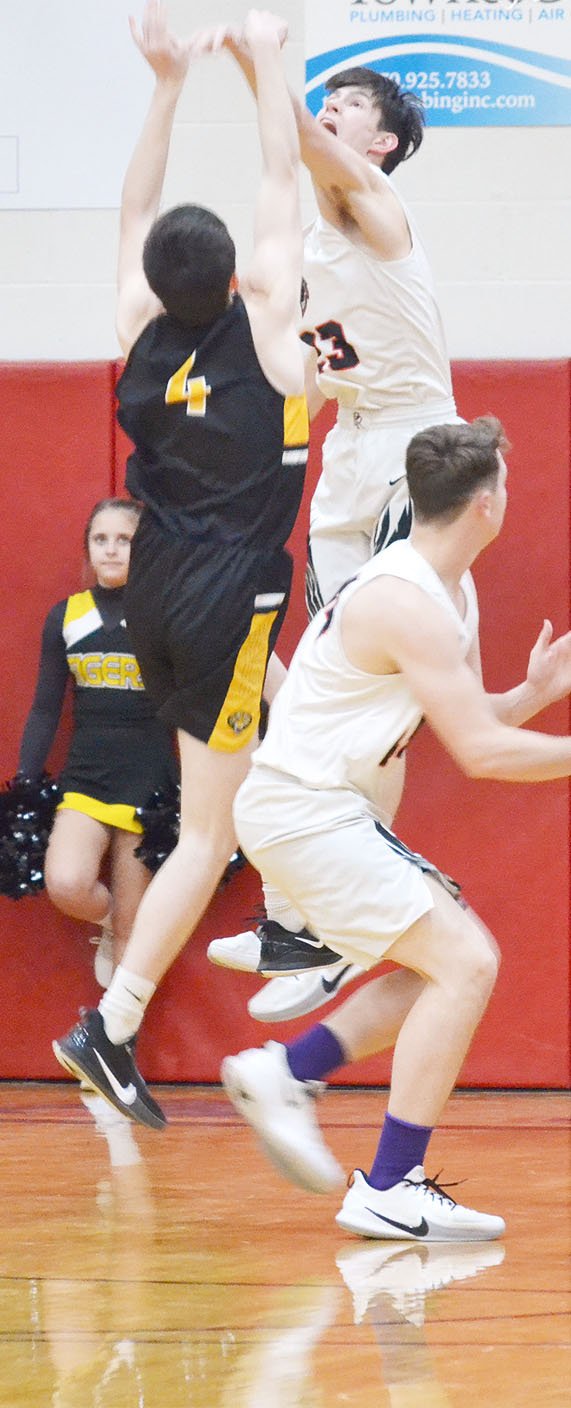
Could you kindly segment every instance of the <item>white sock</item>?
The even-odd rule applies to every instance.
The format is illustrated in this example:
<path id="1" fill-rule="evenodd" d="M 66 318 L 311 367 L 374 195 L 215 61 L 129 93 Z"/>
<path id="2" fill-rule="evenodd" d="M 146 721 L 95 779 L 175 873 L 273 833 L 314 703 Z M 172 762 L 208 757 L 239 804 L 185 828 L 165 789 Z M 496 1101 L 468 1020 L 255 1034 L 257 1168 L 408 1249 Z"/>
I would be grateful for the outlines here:
<path id="1" fill-rule="evenodd" d="M 298 933 L 304 926 L 304 921 L 300 914 L 280 892 L 270 884 L 263 882 L 263 888 L 267 917 L 271 920 L 278 922 L 285 928 L 294 933 Z"/>
<path id="2" fill-rule="evenodd" d="M 149 980 L 133 973 L 119 965 L 115 971 L 110 985 L 100 1002 L 99 1009 L 103 1018 L 106 1033 L 110 1041 L 117 1045 L 125 1043 L 133 1037 L 139 1029 L 146 1009 L 156 989 L 156 985 Z"/>

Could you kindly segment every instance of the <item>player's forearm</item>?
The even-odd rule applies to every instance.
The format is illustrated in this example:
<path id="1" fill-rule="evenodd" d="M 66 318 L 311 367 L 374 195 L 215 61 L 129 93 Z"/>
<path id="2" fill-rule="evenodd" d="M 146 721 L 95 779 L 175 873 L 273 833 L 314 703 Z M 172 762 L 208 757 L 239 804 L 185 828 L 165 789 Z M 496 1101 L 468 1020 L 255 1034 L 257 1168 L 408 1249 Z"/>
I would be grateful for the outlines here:
<path id="1" fill-rule="evenodd" d="M 249 52 L 244 45 L 237 40 L 229 36 L 226 42 L 226 46 L 240 68 L 245 79 L 254 97 L 257 98 L 257 88 L 255 68 Z"/>
<path id="2" fill-rule="evenodd" d="M 313 175 L 316 162 L 323 158 L 323 131 L 303 101 L 296 95 L 292 95 L 292 103 L 299 136 L 302 160 Z"/>
<path id="3" fill-rule="evenodd" d="M 502 781 L 523 782 L 536 782 L 553 780 L 571 775 L 571 737 L 548 735 L 507 726 L 495 729 L 476 738 L 462 740 L 458 749 L 454 750 L 457 760 L 468 775 L 474 778 Z"/>
<path id="4" fill-rule="evenodd" d="M 302 159 L 306 161 L 304 150 L 304 141 L 307 141 L 308 153 L 311 145 L 304 134 L 306 126 L 310 129 L 317 124 L 305 106 L 292 90 L 288 88 L 289 98 L 294 117 Z M 258 95 L 258 81 L 255 67 L 249 52 L 237 41 L 229 40 L 227 47 L 235 59 L 254 97 Z"/>
<path id="5" fill-rule="evenodd" d="M 122 215 L 145 217 L 152 221 L 157 213 L 161 197 L 175 113 L 183 82 L 171 80 L 157 80 L 149 110 L 126 172 L 122 194 Z"/>
<path id="6" fill-rule="evenodd" d="M 497 719 L 507 725 L 518 727 L 534 717 L 551 702 L 526 681 L 502 694 L 487 696 Z"/>
<path id="7" fill-rule="evenodd" d="M 297 179 L 297 169 L 299 161 L 299 140 L 290 97 L 283 68 L 280 48 L 277 41 L 257 45 L 253 52 L 253 60 L 257 97 L 258 123 L 263 162 L 267 172 L 280 180 L 292 175 Z"/>
<path id="8" fill-rule="evenodd" d="M 362 170 L 357 171 L 354 156 L 346 147 L 321 128 L 305 104 L 290 88 L 289 94 L 298 134 L 301 159 L 318 185 L 335 185 L 342 189 L 349 190 L 362 185 L 363 175 Z M 253 94 L 257 95 L 257 80 L 254 65 L 247 50 L 237 41 L 229 40 L 226 45 L 238 64 Z"/>
<path id="9" fill-rule="evenodd" d="M 329 132 L 319 123 L 300 99 L 292 95 L 293 110 L 299 136 L 301 158 L 316 185 L 326 190 L 334 189 L 338 192 L 357 192 L 369 188 L 370 176 L 367 163 L 343 142 Z"/>

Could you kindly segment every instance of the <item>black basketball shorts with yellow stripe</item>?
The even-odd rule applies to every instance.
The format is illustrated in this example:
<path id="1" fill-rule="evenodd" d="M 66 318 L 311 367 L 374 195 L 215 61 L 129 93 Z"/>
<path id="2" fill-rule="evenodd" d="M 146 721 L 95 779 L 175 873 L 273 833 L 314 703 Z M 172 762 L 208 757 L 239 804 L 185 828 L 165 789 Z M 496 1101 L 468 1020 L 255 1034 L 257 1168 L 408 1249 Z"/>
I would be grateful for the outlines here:
<path id="1" fill-rule="evenodd" d="M 210 537 L 207 542 L 190 541 L 165 530 L 152 514 L 145 512 L 133 545 L 125 603 L 128 627 L 144 682 L 159 718 L 171 728 L 182 729 L 217 751 L 235 753 L 256 736 L 267 666 L 287 610 L 292 576 L 292 558 L 283 548 L 262 551 Z"/>

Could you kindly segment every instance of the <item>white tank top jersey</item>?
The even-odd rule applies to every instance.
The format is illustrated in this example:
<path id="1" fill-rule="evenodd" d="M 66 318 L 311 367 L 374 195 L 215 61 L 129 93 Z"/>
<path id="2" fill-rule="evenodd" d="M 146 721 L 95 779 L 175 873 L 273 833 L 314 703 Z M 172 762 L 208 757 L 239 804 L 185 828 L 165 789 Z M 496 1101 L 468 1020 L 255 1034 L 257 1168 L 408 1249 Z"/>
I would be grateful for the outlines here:
<path id="1" fill-rule="evenodd" d="M 332 603 L 318 612 L 300 641 L 284 682 L 272 706 L 268 730 L 252 761 L 295 777 L 315 789 L 343 788 L 358 792 L 374 805 L 379 765 L 406 746 L 422 719 L 422 710 L 401 672 L 383 676 L 365 673 L 349 662 L 343 648 L 340 627 L 343 610 L 354 593 L 366 583 L 384 575 L 413 582 L 442 608 L 455 623 L 463 655 L 467 654 L 478 627 L 478 603 L 473 579 L 469 571 L 460 579 L 465 602 L 464 617 L 459 614 L 436 571 L 408 542 L 400 540 L 369 561 Z"/>
<path id="2" fill-rule="evenodd" d="M 318 383 L 321 393 L 347 407 L 405 409 L 450 400 L 454 412 L 451 376 L 442 322 L 435 295 L 431 270 L 410 216 L 399 197 L 408 223 L 412 242 L 411 252 L 403 259 L 386 262 L 359 247 L 320 215 L 306 233 L 304 245 L 304 274 L 309 294 L 300 330 L 303 340 L 314 344 L 318 353 Z M 373 167 L 380 182 L 392 183 L 382 171 Z"/>

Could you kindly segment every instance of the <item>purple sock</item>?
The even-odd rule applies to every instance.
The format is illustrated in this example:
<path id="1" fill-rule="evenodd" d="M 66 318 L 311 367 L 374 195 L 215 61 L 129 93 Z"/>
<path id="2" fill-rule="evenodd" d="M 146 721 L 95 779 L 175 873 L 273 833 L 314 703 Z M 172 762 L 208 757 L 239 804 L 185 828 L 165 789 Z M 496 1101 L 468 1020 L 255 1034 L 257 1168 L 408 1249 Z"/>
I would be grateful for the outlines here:
<path id="1" fill-rule="evenodd" d="M 287 1060 L 292 1074 L 298 1080 L 321 1080 L 348 1061 L 344 1050 L 334 1033 L 324 1024 L 317 1025 L 286 1047 Z"/>
<path id="2" fill-rule="evenodd" d="M 382 1191 L 393 1186 L 400 1181 L 415 1167 L 423 1164 L 425 1152 L 432 1132 L 431 1128 L 412 1124 L 394 1117 L 387 1113 L 385 1117 L 378 1148 L 371 1170 L 367 1177 L 370 1185 Z"/>

